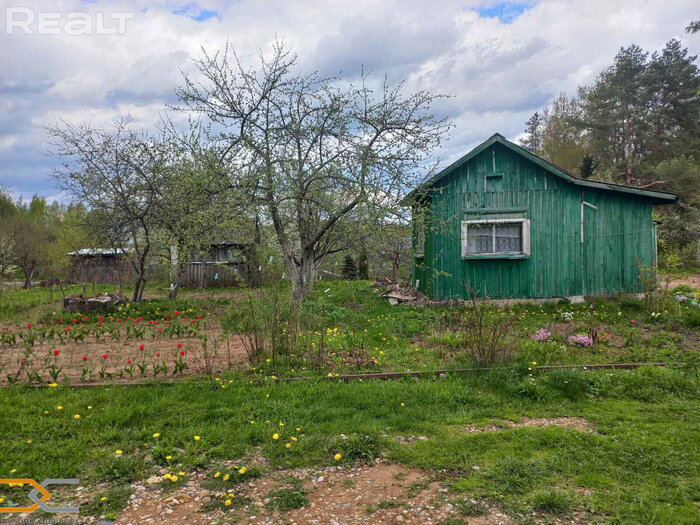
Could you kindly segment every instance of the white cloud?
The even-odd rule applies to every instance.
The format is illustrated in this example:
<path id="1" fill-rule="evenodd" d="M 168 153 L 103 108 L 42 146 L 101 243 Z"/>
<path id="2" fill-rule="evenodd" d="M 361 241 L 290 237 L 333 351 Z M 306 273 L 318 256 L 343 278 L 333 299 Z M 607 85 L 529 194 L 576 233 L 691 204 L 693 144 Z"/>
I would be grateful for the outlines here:
<path id="1" fill-rule="evenodd" d="M 45 156 L 45 138 L 37 125 L 57 117 L 103 125 L 121 113 L 130 115 L 137 123 L 149 127 L 157 125 L 165 100 L 172 101 L 172 86 L 181 80 L 180 70 L 192 71 L 191 57 L 200 54 L 200 46 L 215 52 L 229 39 L 245 62 L 254 60 L 259 49 L 267 49 L 276 38 L 285 38 L 299 54 L 302 67 L 355 78 L 363 64 L 380 75 L 387 72 L 392 80 L 407 78 L 409 89 L 425 88 L 454 95 L 438 109 L 453 118 L 456 126 L 441 156 L 451 160 L 496 131 L 516 139 L 529 115 L 562 90 L 573 95 L 578 85 L 590 82 L 613 58 L 620 47 L 635 43 L 652 52 L 673 37 L 680 38 L 693 54 L 700 52 L 700 37 L 684 35 L 683 28 L 698 15 L 696 1 L 639 0 L 571 2 L 549 1 L 502 4 L 492 0 L 426 2 L 422 0 L 346 0 L 333 3 L 307 1 L 273 0 L 264 3 L 257 0 L 224 1 L 120 0 L 98 3 L 71 0 L 26 2 L 38 11 L 133 12 L 125 35 L 48 35 L 0 34 L 0 184 L 12 186 L 17 193 L 57 195 L 49 178 L 56 160 Z"/>

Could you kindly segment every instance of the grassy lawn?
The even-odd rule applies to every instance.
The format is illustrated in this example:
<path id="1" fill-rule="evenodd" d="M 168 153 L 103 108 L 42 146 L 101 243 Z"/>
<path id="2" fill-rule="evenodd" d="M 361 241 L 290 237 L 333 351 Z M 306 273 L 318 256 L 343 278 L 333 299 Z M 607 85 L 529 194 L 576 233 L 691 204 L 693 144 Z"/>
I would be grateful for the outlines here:
<path id="1" fill-rule="evenodd" d="M 466 496 L 491 503 L 522 519 L 534 509 L 555 514 L 583 511 L 593 520 L 617 523 L 697 523 L 700 492 L 700 380 L 695 369 L 642 369 L 631 371 L 567 371 L 531 376 L 512 371 L 429 380 L 374 381 L 345 383 L 334 380 L 253 384 L 239 375 L 165 385 L 77 388 L 13 388 L 0 390 L 2 450 L 0 473 L 34 478 L 81 477 L 81 484 L 102 486 L 114 501 L 127 502 L 128 483 L 169 467 L 187 473 L 203 469 L 214 472 L 225 459 L 234 459 L 249 467 L 252 476 L 280 467 L 289 468 L 336 463 L 335 454 L 341 454 L 341 465 L 383 457 L 410 466 L 431 470 L 449 489 L 448 497 L 455 500 Z M 553 418 L 572 415 L 587 420 L 593 430 L 582 431 L 551 426 L 470 432 L 464 430 L 528 418 Z M 268 460 L 262 469 L 252 466 L 254 455 Z M 425 436 L 417 441 L 396 441 L 397 436 Z M 229 481 L 230 489 L 247 474 Z"/>
<path id="2" fill-rule="evenodd" d="M 247 494 L 249 480 L 301 469 L 372 464 L 378 459 L 421 470 L 443 489 L 441 504 L 460 510 L 459 522 L 479 512 L 483 504 L 502 510 L 517 522 L 676 523 L 700 523 L 700 375 L 698 368 L 700 309 L 691 303 L 672 303 L 670 309 L 652 313 L 638 300 L 599 301 L 593 304 L 513 305 L 490 312 L 506 320 L 513 341 L 511 359 L 492 372 L 436 378 L 341 382 L 336 373 L 470 368 L 465 307 L 392 306 L 366 282 L 321 282 L 294 321 L 286 312 L 287 289 L 187 291 L 175 302 L 162 298 L 165 292 L 154 286 L 149 302 L 125 305 L 102 316 L 64 315 L 46 290 L 14 291 L 15 311 L 3 316 L 3 352 L 19 349 L 36 362 L 41 381 L 20 380 L 0 389 L 0 474 L 9 477 L 79 477 L 95 496 L 81 502 L 82 515 L 116 517 L 129 503 L 134 483 L 167 473 L 172 476 L 158 485 L 164 498 L 202 476 L 215 498 L 205 509 L 219 513 L 220 521 L 243 520 L 262 509 Z M 147 375 L 148 384 L 71 387 L 80 380 L 57 379 L 58 386 L 27 386 L 28 382 L 49 384 L 40 366 L 56 363 L 53 352 L 99 355 L 111 328 L 122 322 L 132 326 L 112 345 L 153 348 L 157 342 L 172 346 L 185 336 L 192 345 L 211 346 L 211 332 L 224 339 L 256 334 L 265 347 L 255 362 L 241 361 L 214 372 L 166 383 Z M 294 476 L 284 481 L 262 506 L 283 514 L 307 502 L 307 491 Z M 672 366 L 629 370 L 536 370 L 536 365 L 663 361 Z M 0 498 L 21 505 L 26 489 L 0 486 Z M 398 506 L 387 500 L 367 509 L 368 515 Z M 594 333 L 591 346 L 577 344 L 569 338 Z M 551 333 L 544 341 L 532 337 L 543 328 Z M 285 382 L 285 377 L 309 376 L 305 382 Z M 55 498 L 71 500 L 71 493 L 58 491 Z M 47 353 L 42 362 L 33 347 Z"/>

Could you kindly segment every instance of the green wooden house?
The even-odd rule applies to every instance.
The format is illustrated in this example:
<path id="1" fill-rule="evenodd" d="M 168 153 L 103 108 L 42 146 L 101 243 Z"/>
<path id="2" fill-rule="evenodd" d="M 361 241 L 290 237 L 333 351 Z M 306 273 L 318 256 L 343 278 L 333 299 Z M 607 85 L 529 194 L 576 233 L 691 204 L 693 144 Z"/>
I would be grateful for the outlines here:
<path id="1" fill-rule="evenodd" d="M 482 295 L 494 298 L 534 298 L 575 297 L 640 292 L 639 265 L 656 266 L 656 226 L 652 219 L 652 205 L 675 203 L 677 196 L 670 193 L 581 179 L 496 134 L 410 193 L 406 202 L 411 203 L 413 211 L 413 280 L 416 287 L 431 298 L 444 300 L 467 298 L 467 284 Z"/>

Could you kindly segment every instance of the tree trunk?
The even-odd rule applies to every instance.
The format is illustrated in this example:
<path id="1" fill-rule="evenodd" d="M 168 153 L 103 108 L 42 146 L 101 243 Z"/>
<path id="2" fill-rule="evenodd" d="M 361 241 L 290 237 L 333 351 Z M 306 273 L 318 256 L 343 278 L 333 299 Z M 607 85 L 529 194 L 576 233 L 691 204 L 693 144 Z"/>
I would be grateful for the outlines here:
<path id="1" fill-rule="evenodd" d="M 29 289 L 31 286 L 31 278 L 32 278 L 36 263 L 36 260 L 32 260 L 30 263 L 29 267 L 24 269 L 25 274 L 25 278 L 24 289 Z"/>
<path id="2" fill-rule="evenodd" d="M 171 260 L 170 275 L 170 285 L 169 298 L 173 300 L 177 299 L 178 292 L 184 271 L 184 266 L 179 264 L 177 245 L 172 245 L 170 249 Z"/>
<path id="3" fill-rule="evenodd" d="M 146 260 L 150 247 L 147 243 L 143 252 L 138 260 L 138 267 L 136 268 L 137 278 L 132 296 L 132 302 L 142 301 L 143 293 L 146 283 Z"/>
<path id="4" fill-rule="evenodd" d="M 310 295 L 313 290 L 314 282 L 317 276 L 317 268 L 313 252 L 305 251 L 301 258 L 301 264 L 299 265 L 292 261 L 292 268 L 287 264 L 292 282 L 292 302 L 299 305 Z"/>

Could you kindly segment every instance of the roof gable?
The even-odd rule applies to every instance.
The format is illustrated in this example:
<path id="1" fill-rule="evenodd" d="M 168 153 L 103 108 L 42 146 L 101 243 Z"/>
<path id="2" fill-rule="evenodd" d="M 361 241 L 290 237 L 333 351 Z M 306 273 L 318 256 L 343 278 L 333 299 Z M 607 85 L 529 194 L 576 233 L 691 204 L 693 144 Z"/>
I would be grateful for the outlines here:
<path id="1" fill-rule="evenodd" d="M 507 139 L 497 132 L 487 140 L 419 186 L 407 195 L 404 202 L 414 199 L 423 191 L 429 188 L 477 155 L 496 143 L 501 144 L 507 148 L 534 163 L 548 172 L 577 186 L 588 187 L 606 191 L 611 191 L 633 195 L 651 200 L 657 204 L 669 204 L 677 201 L 678 195 L 669 192 L 657 191 L 618 184 L 597 181 L 581 178 L 532 153 Z"/>

